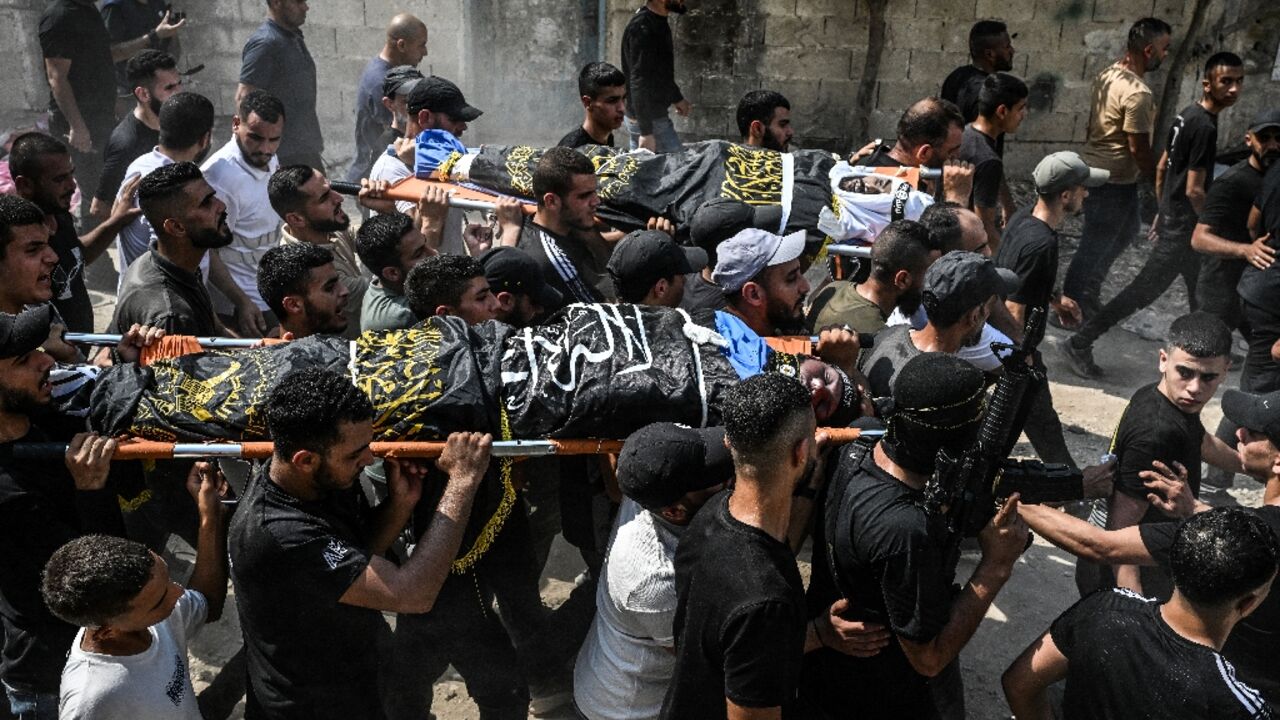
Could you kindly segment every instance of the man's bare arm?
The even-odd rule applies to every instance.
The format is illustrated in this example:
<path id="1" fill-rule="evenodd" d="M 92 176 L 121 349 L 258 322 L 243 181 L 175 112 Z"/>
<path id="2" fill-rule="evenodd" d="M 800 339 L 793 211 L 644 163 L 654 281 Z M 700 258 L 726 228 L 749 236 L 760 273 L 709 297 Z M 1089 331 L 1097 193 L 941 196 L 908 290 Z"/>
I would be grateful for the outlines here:
<path id="1" fill-rule="evenodd" d="M 1242 259 L 1259 269 L 1265 270 L 1275 261 L 1276 251 L 1268 243 L 1269 237 L 1265 236 L 1250 243 L 1235 242 L 1217 235 L 1208 224 L 1200 223 L 1195 226 L 1191 241 L 1193 249 L 1198 252 L 1219 257 Z"/>
<path id="2" fill-rule="evenodd" d="M 1163 187 L 1168 160 L 1168 154 L 1166 149 L 1161 155 L 1155 166 L 1154 190 L 1156 198 L 1159 199 L 1163 193 Z M 1132 141 L 1133 135 L 1130 135 L 1131 140 L 1130 145 L 1132 154 Z"/>
<path id="3" fill-rule="evenodd" d="M 1131 526 L 1117 530 L 1105 530 L 1062 511 L 1045 505 L 1023 505 L 1020 509 L 1020 514 L 1033 531 L 1051 543 L 1074 556 L 1096 563 L 1112 565 L 1118 564 L 1151 565 L 1155 564 L 1141 539 L 1138 526 Z"/>
<path id="4" fill-rule="evenodd" d="M 1129 152 L 1137 164 L 1142 176 L 1150 178 L 1155 177 L 1157 170 L 1155 166 L 1155 157 L 1152 152 L 1149 136 L 1145 133 L 1127 133 Z"/>
<path id="5" fill-rule="evenodd" d="M 1240 456 L 1236 449 L 1228 445 L 1213 434 L 1206 432 L 1202 440 L 1201 453 L 1203 460 L 1212 466 L 1229 472 L 1240 473 L 1244 472 Z"/>
<path id="6" fill-rule="evenodd" d="M 1046 632 L 1020 655 L 1002 675 L 1002 684 L 1010 709 L 1018 720 L 1052 720 L 1053 716 L 1046 695 L 1047 687 L 1067 676 L 1068 660 L 1055 645 L 1050 633 Z"/>
<path id="7" fill-rule="evenodd" d="M 1208 174 L 1203 168 L 1190 168 L 1188 172 L 1186 182 L 1185 193 L 1197 216 L 1203 213 L 1205 200 L 1207 196 L 1206 183 Z"/>
<path id="8" fill-rule="evenodd" d="M 1109 501 L 1107 524 L 1107 530 L 1117 530 L 1137 525 L 1145 514 L 1148 507 L 1147 502 L 1116 490 Z M 1138 566 L 1129 564 L 1122 564 L 1115 567 L 1116 585 L 1128 588 L 1140 594 L 1142 589 Z"/>
<path id="9" fill-rule="evenodd" d="M 69 73 L 72 60 L 64 58 L 46 58 L 44 61 L 47 77 L 53 97 L 70 128 L 68 142 L 74 148 L 82 152 L 88 152 L 92 146 L 87 126 L 79 108 L 69 82 Z"/>
<path id="10" fill-rule="evenodd" d="M 762 708 L 748 708 L 737 705 L 731 700 L 726 697 L 726 702 L 727 716 L 729 720 L 781 720 L 782 714 L 780 707 Z"/>
<path id="11" fill-rule="evenodd" d="M 988 240 L 988 244 L 993 255 L 998 251 L 1002 238 L 1002 231 L 997 218 L 997 208 L 993 207 L 989 208 L 975 206 L 975 212 L 982 221 Z"/>

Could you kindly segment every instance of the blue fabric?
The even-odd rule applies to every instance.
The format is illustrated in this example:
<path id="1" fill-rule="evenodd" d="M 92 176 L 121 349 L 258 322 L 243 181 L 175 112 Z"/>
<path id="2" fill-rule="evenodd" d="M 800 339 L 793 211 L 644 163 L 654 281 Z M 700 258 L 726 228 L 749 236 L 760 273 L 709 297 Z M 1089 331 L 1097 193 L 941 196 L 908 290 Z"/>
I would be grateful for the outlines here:
<path id="1" fill-rule="evenodd" d="M 421 179 L 430 179 L 433 172 L 437 169 L 455 152 L 464 154 L 468 152 L 466 147 L 453 135 L 446 130 L 423 130 L 416 139 L 415 176 Z"/>
<path id="2" fill-rule="evenodd" d="M 764 372 L 773 351 L 761 337 L 736 316 L 726 311 L 715 311 L 716 331 L 729 342 L 729 347 L 721 350 L 742 380 Z"/>
<path id="3" fill-rule="evenodd" d="M 5 685 L 5 690 L 8 700 L 10 712 L 19 720 L 58 720 L 59 696 L 55 693 L 40 693 L 18 690 Z"/>

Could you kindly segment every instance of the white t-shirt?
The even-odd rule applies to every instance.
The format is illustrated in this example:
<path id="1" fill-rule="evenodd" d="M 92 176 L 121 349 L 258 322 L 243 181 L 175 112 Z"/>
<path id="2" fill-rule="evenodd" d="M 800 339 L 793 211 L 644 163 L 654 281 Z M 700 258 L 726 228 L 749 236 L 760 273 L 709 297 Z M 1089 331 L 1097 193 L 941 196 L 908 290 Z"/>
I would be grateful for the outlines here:
<path id="1" fill-rule="evenodd" d="M 675 670 L 673 622 L 677 604 L 674 557 L 680 535 L 669 525 L 628 498 L 623 500 L 618 512 L 614 532 L 598 585 L 596 598 L 597 612 L 576 661 L 574 676 L 575 702 L 582 713 L 592 720 L 637 720 L 658 718 L 667 689 Z"/>
<path id="2" fill-rule="evenodd" d="M 467 221 L 466 213 L 462 210 L 450 207 L 445 222 L 445 227 L 439 250 L 441 254 L 463 255 L 468 254 L 462 236 L 463 227 Z M 370 180 L 384 180 L 391 184 L 414 174 L 397 156 L 392 145 L 382 152 L 376 160 L 370 172 Z M 416 203 L 408 201 L 396 201 L 395 205 L 398 211 L 404 214 L 412 214 L 416 208 Z"/>
<path id="3" fill-rule="evenodd" d="M 144 216 L 140 215 L 121 230 L 116 241 L 119 254 L 119 273 L 122 283 L 125 272 L 131 263 L 148 250 L 150 245 L 155 239 L 155 235 L 150 224 Z M 136 158 L 127 168 L 118 197 L 123 193 L 124 185 L 139 176 L 145 176 L 156 169 L 175 162 L 155 148 L 150 152 Z M 137 206 L 136 196 L 133 204 Z"/>
<path id="4" fill-rule="evenodd" d="M 976 345 L 963 347 L 955 355 L 985 372 L 993 372 L 1003 366 L 1001 361 L 991 349 L 991 343 L 1014 344 L 1010 338 L 989 324 L 985 324 L 980 339 Z M 920 330 L 927 322 L 927 313 L 922 305 L 911 318 L 905 318 L 900 309 L 895 308 L 886 322 L 887 326 L 910 324 L 913 330 Z M 1009 351 L 1005 351 L 1003 355 L 1007 355 Z"/>
<path id="5" fill-rule="evenodd" d="M 227 222 L 234 236 L 231 244 L 217 251 L 234 282 L 255 304 L 260 310 L 270 310 L 262 299 L 257 288 L 257 269 L 262 257 L 270 249 L 279 244 L 282 221 L 270 204 L 267 188 L 270 177 L 279 168 L 279 159 L 273 156 L 267 169 L 254 168 L 244 160 L 236 141 L 233 137 L 229 142 L 208 158 L 202 168 L 205 178 L 226 206 Z M 230 308 L 223 302 L 218 310 L 225 313 Z"/>
<path id="6" fill-rule="evenodd" d="M 171 720 L 175 719 L 200 720 L 201 716 L 190 678 L 187 661 L 187 643 L 205 623 L 208 611 L 206 598 L 198 591 L 188 590 L 180 597 L 170 617 L 148 629 L 153 637 L 150 647 L 140 654 L 129 656 L 114 656 L 88 652 L 81 649 L 84 628 L 77 633 L 61 678 L 59 720 Z"/>

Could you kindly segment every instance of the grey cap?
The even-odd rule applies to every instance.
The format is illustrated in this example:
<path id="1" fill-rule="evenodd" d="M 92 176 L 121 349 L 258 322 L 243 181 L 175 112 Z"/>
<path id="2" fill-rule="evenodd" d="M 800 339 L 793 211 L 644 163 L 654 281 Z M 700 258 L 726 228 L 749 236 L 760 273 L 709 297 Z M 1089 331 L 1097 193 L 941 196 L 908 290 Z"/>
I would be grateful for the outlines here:
<path id="1" fill-rule="evenodd" d="M 1256 133 L 1263 129 L 1270 127 L 1280 127 L 1280 107 L 1262 109 L 1254 118 L 1249 128 L 1249 132 Z"/>
<path id="2" fill-rule="evenodd" d="M 736 292 L 767 268 L 789 262 L 800 257 L 805 249 L 806 233 L 802 230 L 784 236 L 776 235 L 764 230 L 749 228 L 739 232 L 717 248 L 717 263 L 712 274 L 712 280 L 727 293 Z"/>
<path id="3" fill-rule="evenodd" d="M 955 251 L 944 255 L 932 264 L 926 273 L 923 292 L 931 294 L 936 298 L 939 305 L 954 305 L 963 309 L 976 307 L 996 295 L 1007 296 L 1017 291 L 1021 284 L 1019 276 L 1011 270 L 997 267 L 991 259 L 973 252 Z"/>
<path id="4" fill-rule="evenodd" d="M 1038 163 L 1032 174 L 1037 192 L 1041 194 L 1050 194 L 1062 192 L 1077 186 L 1098 187 L 1109 181 L 1110 171 L 1089 167 L 1076 152 L 1060 151 L 1048 155 Z"/>

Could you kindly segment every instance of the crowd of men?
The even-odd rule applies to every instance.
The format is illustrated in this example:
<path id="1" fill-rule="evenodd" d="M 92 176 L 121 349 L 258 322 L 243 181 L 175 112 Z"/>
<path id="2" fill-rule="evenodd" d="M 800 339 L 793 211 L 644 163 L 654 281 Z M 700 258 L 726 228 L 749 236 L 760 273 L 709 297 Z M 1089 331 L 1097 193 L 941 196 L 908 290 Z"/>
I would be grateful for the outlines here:
<path id="1" fill-rule="evenodd" d="M 979 21 L 969 34 L 970 59 L 903 112 L 895 139 L 853 149 L 860 166 L 941 168 L 935 202 L 916 220 L 896 219 L 873 239 L 861 272 L 837 281 L 815 267 L 803 233 L 780 235 L 781 209 L 722 198 L 703 204 L 685 229 L 660 216 L 631 233 L 601 223 L 594 165 L 578 148 L 612 145 L 624 124 L 633 151 L 680 152 L 672 117 L 695 111 L 678 86 L 669 15 L 686 11 L 684 0 L 649 0 L 626 25 L 620 65 L 591 62 L 578 75 L 583 121 L 536 163 L 532 213 L 507 197 L 480 223 L 432 188 L 414 202 L 386 198 L 387 185 L 413 175 L 419 133 L 436 129 L 458 138 L 483 115 L 451 80 L 421 73 L 429 28 L 409 13 L 390 19 L 384 45 L 358 78 L 354 156 L 346 169 L 327 168 L 316 106 L 316 68 L 304 40 L 307 0 L 266 0 L 266 19 L 246 42 L 233 108 L 185 89 L 177 58 L 186 19 L 158 0 L 51 0 L 37 28 L 51 92 L 49 133 L 21 133 L 7 151 L 14 192 L 0 197 L 0 669 L 10 714 L 18 718 L 223 718 L 246 696 L 245 718 L 430 718 L 433 684 L 452 665 L 484 720 L 568 712 L 592 720 L 703 718 L 965 718 L 961 655 L 1035 533 L 1076 555 L 1080 597 L 1003 674 L 1008 704 L 1018 718 L 1271 718 L 1280 706 L 1280 666 L 1270 657 L 1280 625 L 1280 599 L 1269 593 L 1280 559 L 1280 289 L 1271 238 L 1280 228 L 1280 106 L 1266 108 L 1249 122 L 1243 159 L 1219 173 L 1217 121 L 1246 92 L 1241 58 L 1218 51 L 1202 62 L 1201 95 L 1157 138 L 1154 96 L 1145 80 L 1178 40 L 1164 21 L 1146 17 L 1130 27 L 1122 56 L 1095 76 L 1086 142 L 1035 163 L 1032 200 L 1019 204 L 1004 165 L 1005 140 L 1027 116 L 1028 85 L 1012 73 L 1013 37 L 1004 22 Z M 656 423 L 634 431 L 618 456 L 525 459 L 518 505 L 473 569 L 451 571 L 493 454 L 489 434 L 453 432 L 438 460 L 376 459 L 370 451 L 375 408 L 349 377 L 321 368 L 293 370 L 258 405 L 275 450 L 267 464 L 112 461 L 119 444 L 53 408 L 96 366 L 128 365 L 167 335 L 301 338 L 407 329 L 441 316 L 530 328 L 572 303 L 628 303 L 711 315 L 741 381 L 721 398 L 722 428 Z M 1173 322 L 1147 384 L 1134 392 L 1102 462 L 1079 471 L 1092 514 L 1005 499 L 977 535 L 977 566 L 957 585 L 927 488 L 940 463 L 972 448 L 1007 347 L 1022 342 L 1027 319 L 1042 312 L 1071 333 L 1061 346 L 1071 370 L 1087 379 L 1105 375 L 1091 351 L 1100 336 L 1160 296 L 1181 275 L 1192 311 Z M 188 667 L 188 642 L 221 615 L 231 583 L 244 648 L 198 697 Z M 796 140 L 787 98 L 767 88 L 741 98 L 734 143 L 785 153 Z M 1036 353 L 1024 429 L 1040 459 L 1076 469 Z M 809 335 L 824 372 L 810 386 L 734 350 L 766 337 Z M 1113 263 L 1140 231 L 1139 187 L 1150 181 L 1159 202 L 1144 267 L 1105 303 L 1101 292 Z M 575 546 L 587 567 L 566 603 L 549 611 L 537 587 L 556 534 Z M 111 323 L 97 326 L 84 275 L 114 244 L 119 280 Z M 1229 485 L 1239 473 L 1266 485 L 1262 508 L 1212 508 L 1200 499 L 1202 484 Z M 1223 424 L 1210 433 L 1199 417 L 1231 370 L 1235 330 L 1249 343 L 1239 389 L 1223 393 Z M 819 424 L 840 403 L 860 410 L 857 427 L 884 431 L 841 446 Z M 1060 229 L 1083 213 L 1082 239 L 1059 283 Z M 330 184 L 329 170 L 361 185 L 356 219 Z M 63 337 L 98 330 L 121 335 L 116 346 L 91 351 Z M 64 462 L 23 455 L 23 446 L 67 442 Z M 212 137 L 217 111 L 233 113 L 230 138 Z M 813 575 L 806 587 L 795 558 L 811 546 Z M 176 560 L 175 540 L 194 550 L 194 563 Z"/>

